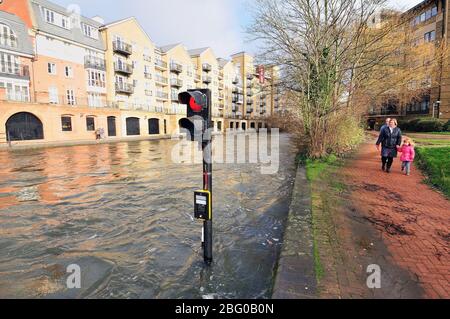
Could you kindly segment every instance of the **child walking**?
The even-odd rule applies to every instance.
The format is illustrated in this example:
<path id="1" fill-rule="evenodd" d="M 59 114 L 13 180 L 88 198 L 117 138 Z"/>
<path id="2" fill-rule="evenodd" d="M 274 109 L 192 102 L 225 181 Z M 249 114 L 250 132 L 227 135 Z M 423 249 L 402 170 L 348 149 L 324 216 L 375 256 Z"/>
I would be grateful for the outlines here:
<path id="1" fill-rule="evenodd" d="M 402 171 L 404 171 L 407 176 L 409 176 L 411 172 L 411 165 L 415 158 L 415 154 L 414 143 L 410 138 L 406 137 L 403 142 L 402 146 L 399 147 L 398 150 L 402 155 L 401 154 L 402 167 Z"/>

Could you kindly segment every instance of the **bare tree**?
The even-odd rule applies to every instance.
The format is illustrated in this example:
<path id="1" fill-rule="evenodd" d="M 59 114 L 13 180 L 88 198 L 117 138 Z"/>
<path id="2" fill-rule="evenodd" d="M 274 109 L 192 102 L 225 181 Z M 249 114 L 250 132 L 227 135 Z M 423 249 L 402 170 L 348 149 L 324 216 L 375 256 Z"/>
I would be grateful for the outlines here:
<path id="1" fill-rule="evenodd" d="M 253 39 L 263 43 L 261 57 L 268 63 L 280 66 L 283 75 L 280 84 L 294 96 L 290 99 L 296 103 L 295 111 L 301 121 L 308 148 L 309 155 L 316 158 L 325 156 L 334 145 L 339 122 L 348 123 L 348 121 L 342 121 L 342 116 L 350 116 L 359 112 L 355 100 L 356 93 L 372 75 L 374 70 L 389 59 L 398 49 L 390 41 L 384 41 L 395 28 L 399 28 L 398 21 L 386 27 L 378 28 L 369 27 L 375 14 L 384 4 L 386 0 L 256 0 L 254 23 L 248 30 Z"/>

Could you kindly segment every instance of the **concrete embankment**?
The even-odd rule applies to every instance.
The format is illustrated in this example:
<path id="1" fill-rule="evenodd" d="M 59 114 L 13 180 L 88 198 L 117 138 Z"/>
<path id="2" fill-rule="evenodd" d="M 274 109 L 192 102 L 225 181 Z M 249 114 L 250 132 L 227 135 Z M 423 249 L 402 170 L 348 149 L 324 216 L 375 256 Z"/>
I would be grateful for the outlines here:
<path id="1" fill-rule="evenodd" d="M 314 267 L 314 249 L 311 202 L 311 192 L 310 185 L 306 175 L 306 170 L 303 166 L 299 166 L 297 172 L 285 233 L 283 246 L 278 263 L 272 298 L 275 299 L 296 299 L 311 298 L 315 297 L 316 289 L 316 279 Z"/>

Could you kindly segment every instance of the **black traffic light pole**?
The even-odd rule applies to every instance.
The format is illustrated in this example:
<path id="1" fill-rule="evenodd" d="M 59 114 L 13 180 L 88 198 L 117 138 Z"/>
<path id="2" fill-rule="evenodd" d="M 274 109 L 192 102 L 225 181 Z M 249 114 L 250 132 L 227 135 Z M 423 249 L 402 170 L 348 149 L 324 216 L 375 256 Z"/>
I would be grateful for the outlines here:
<path id="1" fill-rule="evenodd" d="M 212 134 L 211 130 L 212 126 L 212 112 L 211 91 L 208 89 L 197 89 L 184 92 L 179 94 L 179 102 L 188 106 L 187 111 L 188 120 L 181 122 L 180 125 L 189 132 L 192 141 L 198 141 L 202 148 L 203 154 L 203 190 L 194 193 L 194 214 L 197 219 L 203 220 L 203 236 L 202 245 L 204 253 L 204 260 L 207 265 L 211 264 L 213 259 L 212 250 L 213 250 L 212 209 Z M 200 119 L 202 121 L 201 129 L 194 123 Z"/>
<path id="2" fill-rule="evenodd" d="M 211 126 L 212 128 L 211 91 L 209 90 L 205 90 L 205 94 L 207 95 L 207 99 L 208 115 L 206 119 L 204 119 L 203 128 L 204 128 L 202 144 L 203 158 L 203 189 L 210 192 L 211 199 L 210 200 L 212 206 L 212 137 Z M 204 239 L 203 247 L 204 249 L 204 260 L 206 264 L 211 264 L 213 259 L 212 252 L 213 240 L 212 217 L 212 213 L 210 218 L 204 221 L 203 229 Z M 212 211 L 212 207 L 210 207 L 211 213 Z"/>

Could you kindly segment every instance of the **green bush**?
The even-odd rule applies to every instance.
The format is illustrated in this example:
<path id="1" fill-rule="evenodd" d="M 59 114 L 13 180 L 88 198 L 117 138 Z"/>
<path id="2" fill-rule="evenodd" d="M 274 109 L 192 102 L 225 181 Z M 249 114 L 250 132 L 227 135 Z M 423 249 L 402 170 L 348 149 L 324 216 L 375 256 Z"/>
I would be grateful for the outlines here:
<path id="1" fill-rule="evenodd" d="M 416 119 L 408 121 L 403 122 L 402 120 L 399 124 L 400 128 L 405 131 L 416 132 L 439 132 L 443 131 L 444 127 L 444 123 L 437 119 L 425 118 L 427 119 Z"/>
<path id="2" fill-rule="evenodd" d="M 450 132 L 450 120 L 446 122 L 443 126 L 443 131 L 448 132 Z"/>
<path id="3" fill-rule="evenodd" d="M 417 150 L 417 161 L 419 166 L 426 174 L 428 176 L 429 182 L 440 189 L 450 198 L 450 161 L 447 160 L 450 158 L 450 147 L 434 148 L 427 148 L 419 147 Z"/>

